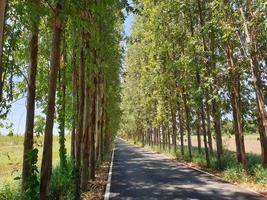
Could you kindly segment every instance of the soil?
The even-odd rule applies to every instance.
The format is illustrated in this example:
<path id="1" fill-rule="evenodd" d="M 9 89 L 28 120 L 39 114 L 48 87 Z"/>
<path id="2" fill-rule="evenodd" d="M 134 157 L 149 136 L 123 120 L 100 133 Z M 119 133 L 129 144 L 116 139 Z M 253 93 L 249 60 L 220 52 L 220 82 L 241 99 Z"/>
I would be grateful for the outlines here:
<path id="1" fill-rule="evenodd" d="M 98 169 L 96 172 L 96 177 L 94 181 L 89 181 L 88 186 L 88 191 L 83 193 L 81 199 L 84 200 L 102 200 L 104 196 L 105 190 L 105 189 L 107 182 L 109 170 L 110 162 L 106 161 L 102 163 L 102 164 Z"/>

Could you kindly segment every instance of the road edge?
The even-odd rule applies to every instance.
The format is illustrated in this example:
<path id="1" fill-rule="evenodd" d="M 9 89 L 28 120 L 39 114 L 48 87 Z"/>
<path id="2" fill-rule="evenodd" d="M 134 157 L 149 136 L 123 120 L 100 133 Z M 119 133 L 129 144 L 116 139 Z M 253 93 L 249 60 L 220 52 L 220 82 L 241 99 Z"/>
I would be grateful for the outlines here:
<path id="1" fill-rule="evenodd" d="M 110 194 L 111 180 L 112 176 L 113 164 L 114 157 L 115 147 L 114 145 L 112 152 L 112 154 L 110 166 L 108 177 L 108 181 L 107 182 L 105 191 L 104 200 L 109 200 Z"/>

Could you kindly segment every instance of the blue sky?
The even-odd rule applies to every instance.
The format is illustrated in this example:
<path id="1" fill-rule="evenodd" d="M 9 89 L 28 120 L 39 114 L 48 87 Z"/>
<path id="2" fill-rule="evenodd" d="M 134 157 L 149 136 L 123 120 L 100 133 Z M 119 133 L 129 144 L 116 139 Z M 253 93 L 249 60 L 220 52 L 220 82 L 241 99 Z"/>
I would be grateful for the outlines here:
<path id="1" fill-rule="evenodd" d="M 26 109 L 26 98 L 23 98 L 19 100 L 12 104 L 11 110 L 9 114 L 6 122 L 9 123 L 13 123 L 13 130 L 15 134 L 23 134 L 25 129 Z M 131 34 L 131 28 L 134 20 L 134 16 L 131 12 L 131 14 L 127 15 L 123 26 L 125 35 L 128 36 Z M 3 134 L 7 134 L 8 132 L 9 131 L 5 128 L 0 128 L 0 133 Z M 37 108 L 35 112 L 36 115 L 40 114 L 40 110 Z M 57 126 L 55 123 L 54 129 L 54 133 L 57 132 Z M 133 1 L 129 0 L 129 3 L 132 4 L 132 2 Z"/>

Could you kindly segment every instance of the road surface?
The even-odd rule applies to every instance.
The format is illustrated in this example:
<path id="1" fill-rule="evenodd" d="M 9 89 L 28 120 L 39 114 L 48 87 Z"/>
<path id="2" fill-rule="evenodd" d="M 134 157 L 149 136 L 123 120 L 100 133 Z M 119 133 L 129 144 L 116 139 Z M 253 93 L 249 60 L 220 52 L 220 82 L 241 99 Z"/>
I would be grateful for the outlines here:
<path id="1" fill-rule="evenodd" d="M 187 167 L 174 161 L 170 160 L 159 154 L 157 154 L 147 151 L 142 148 L 128 144 L 122 140 L 116 139 L 115 147 L 109 199 L 114 200 L 143 200 L 157 199 L 160 200 L 171 199 L 184 200 L 265 200 L 267 199 L 247 190 L 221 181 L 214 177 Z"/>

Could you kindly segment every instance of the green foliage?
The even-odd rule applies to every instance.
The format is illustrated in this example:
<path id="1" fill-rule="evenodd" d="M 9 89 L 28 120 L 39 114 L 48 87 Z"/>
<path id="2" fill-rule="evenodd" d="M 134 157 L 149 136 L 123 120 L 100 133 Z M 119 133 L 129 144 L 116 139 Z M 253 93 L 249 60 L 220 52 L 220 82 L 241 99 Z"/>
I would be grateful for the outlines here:
<path id="1" fill-rule="evenodd" d="M 28 154 L 29 163 L 31 163 L 30 170 L 30 174 L 27 180 L 28 188 L 24 194 L 27 199 L 32 200 L 38 200 L 39 198 L 39 172 L 37 164 L 38 160 L 38 150 L 39 149 L 35 148 L 30 152 L 28 153 L 29 155 Z"/>
<path id="2" fill-rule="evenodd" d="M 54 200 L 61 198 L 68 200 L 73 200 L 75 196 L 75 187 L 76 189 L 75 180 L 75 168 L 72 160 L 68 159 L 67 160 L 65 167 L 63 168 L 59 165 L 53 169 L 52 174 L 49 191 L 49 199 Z"/>
<path id="3" fill-rule="evenodd" d="M 261 165 L 257 165 L 253 170 L 254 175 L 255 179 L 256 182 L 262 184 L 264 186 L 266 186 L 267 184 L 267 169 L 262 167 Z"/>
<path id="4" fill-rule="evenodd" d="M 20 195 L 19 191 L 17 184 L 16 186 L 12 185 L 13 186 L 9 185 L 7 185 L 3 186 L 0 190 L 0 200 L 23 200 L 21 194 Z"/>
<path id="5" fill-rule="evenodd" d="M 37 137 L 42 136 L 44 134 L 45 124 L 45 118 L 43 116 L 39 115 L 38 114 L 35 118 L 34 131 Z"/>
<path id="6" fill-rule="evenodd" d="M 241 182 L 247 182 L 248 177 L 245 175 L 246 173 L 242 167 L 241 165 L 236 165 L 238 166 L 233 166 L 230 168 L 226 168 L 226 169 L 223 173 L 223 178 L 228 181 L 240 183 Z"/>

